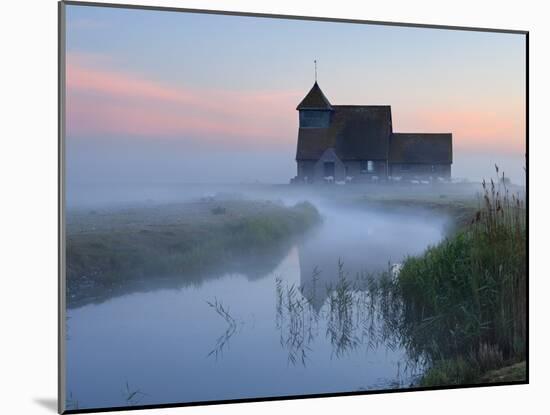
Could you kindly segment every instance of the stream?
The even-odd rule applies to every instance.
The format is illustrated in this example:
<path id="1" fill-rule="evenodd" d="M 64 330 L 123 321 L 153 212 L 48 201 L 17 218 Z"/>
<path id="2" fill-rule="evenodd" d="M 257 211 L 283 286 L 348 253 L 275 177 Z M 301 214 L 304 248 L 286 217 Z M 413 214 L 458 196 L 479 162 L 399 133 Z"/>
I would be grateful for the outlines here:
<path id="1" fill-rule="evenodd" d="M 334 321 L 329 311 L 330 287 L 335 286 L 342 275 L 352 279 L 359 275 L 375 275 L 402 261 L 405 256 L 418 254 L 444 237 L 446 218 L 420 211 L 394 212 L 364 209 L 360 210 L 320 206 L 323 222 L 294 244 L 274 269 L 267 273 L 224 274 L 178 288 L 152 288 L 148 291 L 117 296 L 98 304 L 89 304 L 67 310 L 67 383 L 68 409 L 144 405 L 346 392 L 410 386 L 419 373 L 400 346 L 369 338 L 377 332 L 376 322 L 366 336 L 361 323 L 354 327 L 349 339 L 342 337 L 346 322 Z M 292 303 L 304 297 L 311 292 L 307 302 Z"/>

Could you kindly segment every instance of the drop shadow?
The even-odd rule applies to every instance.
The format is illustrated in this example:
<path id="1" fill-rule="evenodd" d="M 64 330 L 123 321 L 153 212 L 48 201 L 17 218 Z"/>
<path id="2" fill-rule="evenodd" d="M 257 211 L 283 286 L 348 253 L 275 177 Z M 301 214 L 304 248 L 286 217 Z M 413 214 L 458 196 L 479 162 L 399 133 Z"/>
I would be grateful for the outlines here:
<path id="1" fill-rule="evenodd" d="M 43 407 L 51 411 L 52 412 L 57 413 L 58 408 L 57 405 L 57 399 L 53 398 L 36 398 L 35 397 L 34 402 Z"/>

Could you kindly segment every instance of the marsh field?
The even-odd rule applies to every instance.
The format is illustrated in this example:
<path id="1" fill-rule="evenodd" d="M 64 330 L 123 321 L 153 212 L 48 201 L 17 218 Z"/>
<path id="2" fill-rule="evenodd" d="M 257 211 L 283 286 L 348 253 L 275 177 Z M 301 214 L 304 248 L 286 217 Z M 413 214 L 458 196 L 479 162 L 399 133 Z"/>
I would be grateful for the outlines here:
<path id="1" fill-rule="evenodd" d="M 525 381 L 526 374 L 526 214 L 523 188 L 496 181 L 480 184 L 304 186 L 276 185 L 178 185 L 125 186 L 109 189 L 81 186 L 67 191 L 71 202 L 66 211 L 67 309 L 66 333 L 68 409 L 270 397 L 418 387 Z"/>

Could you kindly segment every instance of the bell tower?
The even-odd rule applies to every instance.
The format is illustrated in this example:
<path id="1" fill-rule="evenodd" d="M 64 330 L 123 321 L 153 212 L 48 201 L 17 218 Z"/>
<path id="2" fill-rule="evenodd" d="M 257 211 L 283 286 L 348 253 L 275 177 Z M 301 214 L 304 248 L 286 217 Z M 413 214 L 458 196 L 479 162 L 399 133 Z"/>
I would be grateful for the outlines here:
<path id="1" fill-rule="evenodd" d="M 328 128 L 330 124 L 331 116 L 333 109 L 330 103 L 320 88 L 316 81 L 309 92 L 296 108 L 299 112 L 299 128 Z"/>
<path id="2" fill-rule="evenodd" d="M 320 88 L 317 82 L 317 60 L 314 61 L 315 69 L 315 80 L 314 85 L 297 107 L 299 114 L 299 128 L 328 128 L 330 124 L 331 116 L 333 109 L 329 101 Z"/>

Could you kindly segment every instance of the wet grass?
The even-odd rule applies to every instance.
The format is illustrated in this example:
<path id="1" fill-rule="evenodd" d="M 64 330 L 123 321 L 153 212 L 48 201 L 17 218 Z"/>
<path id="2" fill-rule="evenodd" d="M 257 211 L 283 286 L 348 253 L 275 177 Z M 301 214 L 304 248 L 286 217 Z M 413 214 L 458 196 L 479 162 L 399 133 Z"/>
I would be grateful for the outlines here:
<path id="1" fill-rule="evenodd" d="M 302 233 L 320 221 L 320 217 L 314 206 L 306 202 L 290 207 L 275 203 L 247 201 L 208 202 L 177 206 L 131 209 L 124 211 L 81 213 L 69 217 L 67 240 L 67 279 L 69 304 L 77 303 L 86 295 L 115 290 L 119 287 L 128 285 L 129 281 L 177 275 L 190 279 L 221 269 L 237 272 L 241 269 L 254 268 L 253 259 L 265 264 L 271 263 L 264 259 L 289 243 L 289 239 Z"/>

